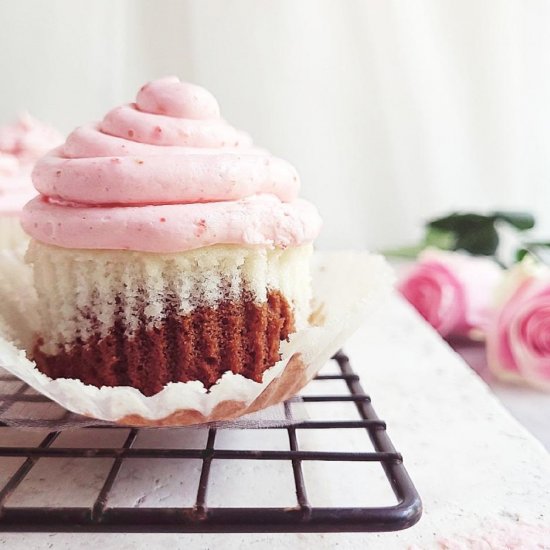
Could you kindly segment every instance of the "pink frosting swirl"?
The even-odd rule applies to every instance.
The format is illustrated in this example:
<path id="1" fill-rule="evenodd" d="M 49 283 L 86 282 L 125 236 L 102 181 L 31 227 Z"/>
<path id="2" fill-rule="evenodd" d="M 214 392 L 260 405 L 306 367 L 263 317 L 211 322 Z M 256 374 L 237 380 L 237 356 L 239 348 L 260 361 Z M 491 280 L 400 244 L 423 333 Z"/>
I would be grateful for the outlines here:
<path id="1" fill-rule="evenodd" d="M 25 230 L 38 240 L 64 247 L 126 249 L 169 252 L 189 249 L 216 243 L 259 244 L 274 246 L 290 246 L 313 240 L 319 232 L 320 220 L 316 209 L 305 201 L 298 199 L 299 179 L 295 170 L 289 163 L 253 146 L 249 136 L 231 126 L 221 118 L 215 98 L 205 89 L 179 81 L 176 77 L 167 77 L 147 84 L 141 88 L 134 103 L 112 109 L 100 123 L 80 127 L 70 134 L 66 142 L 38 162 L 33 173 L 33 181 L 42 198 L 29 202 L 22 220 Z M 192 229 L 197 225 L 205 230 Z"/>

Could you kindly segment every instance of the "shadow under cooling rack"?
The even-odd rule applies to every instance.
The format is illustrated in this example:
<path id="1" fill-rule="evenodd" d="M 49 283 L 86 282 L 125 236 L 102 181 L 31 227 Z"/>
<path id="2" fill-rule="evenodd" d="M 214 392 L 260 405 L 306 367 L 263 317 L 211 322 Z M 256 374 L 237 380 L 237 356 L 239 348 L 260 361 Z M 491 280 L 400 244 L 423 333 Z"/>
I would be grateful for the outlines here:
<path id="1" fill-rule="evenodd" d="M 402 459 L 387 435 L 385 423 L 378 418 L 346 355 L 339 353 L 306 389 L 300 401 L 288 401 L 284 406 L 290 415 L 293 406 L 306 407 L 309 419 L 289 426 L 260 429 L 133 429 L 109 426 L 60 431 L 31 431 L 10 427 L 0 428 L 0 473 L 0 531 L 131 532 L 295 532 L 392 531 L 410 527 L 419 520 L 422 511 L 420 498 L 404 467 Z M 7 395 L 0 395 L 0 409 L 17 405 L 17 396 L 25 396 L 28 388 L 23 385 Z M 5 375 L 0 384 L 16 384 L 20 382 Z"/>

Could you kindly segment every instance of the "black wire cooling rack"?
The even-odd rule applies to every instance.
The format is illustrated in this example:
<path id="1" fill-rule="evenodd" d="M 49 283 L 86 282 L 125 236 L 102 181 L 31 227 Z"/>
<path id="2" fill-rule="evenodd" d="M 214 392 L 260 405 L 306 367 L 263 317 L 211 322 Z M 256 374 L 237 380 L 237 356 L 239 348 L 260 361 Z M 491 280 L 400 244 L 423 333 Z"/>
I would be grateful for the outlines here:
<path id="1" fill-rule="evenodd" d="M 131 429 L 123 427 L 99 426 L 82 429 L 79 443 L 68 446 L 62 443 L 67 431 L 30 432 L 35 444 L 17 445 L 19 434 L 24 442 L 27 431 L 13 427 L 0 428 L 11 432 L 12 438 L 3 442 L 0 434 L 0 531 L 134 532 L 364 532 L 400 530 L 412 526 L 421 516 L 421 500 L 404 467 L 402 458 L 388 437 L 385 423 L 378 418 L 346 355 L 340 353 L 333 357 L 331 374 L 320 374 L 312 384 L 316 393 L 304 395 L 298 403 L 324 411 L 322 415 L 289 426 L 268 428 L 287 439 L 286 449 L 267 449 L 259 443 L 266 430 L 253 430 L 246 448 L 231 449 L 217 443 L 222 439 L 230 442 L 233 429 L 194 429 L 191 439 L 196 443 L 204 435 L 205 444 L 180 445 L 173 428 L 161 446 L 154 440 L 164 429 Z M 394 501 L 364 505 L 345 500 L 352 494 L 341 487 L 346 470 L 370 465 L 379 467 L 382 484 Z M 257 506 L 264 500 L 261 494 L 251 506 L 241 501 L 239 490 L 247 485 L 245 473 L 262 471 L 263 480 L 272 484 L 271 491 L 283 492 L 284 483 L 277 480 L 275 473 L 287 466 L 289 472 L 288 505 L 273 507 Z M 13 384 L 14 392 L 0 394 L 0 414 L 23 403 L 44 400 L 7 374 L 0 379 L 0 389 Z M 219 464 L 238 465 L 244 465 L 238 478 L 226 492 L 231 501 L 229 506 L 220 502 L 220 480 L 224 480 L 224 470 L 216 469 Z M 349 434 L 361 433 L 371 447 L 366 451 L 336 446 L 337 434 Z M 365 472 L 352 480 L 360 495 L 373 495 L 374 480 Z M 114 494 L 126 483 L 126 493 L 140 482 L 147 486 L 140 498 L 124 502 Z M 345 501 L 336 506 L 327 506 L 323 500 L 314 502 L 321 487 L 327 495 L 338 491 Z M 324 449 L 312 450 L 302 442 L 314 432 L 320 435 Z M 91 468 L 91 487 L 80 480 L 88 471 L 74 466 L 100 462 L 101 468 Z M 335 418 L 337 407 L 351 406 L 356 418 L 347 419 Z M 328 473 L 308 476 L 307 471 L 312 464 L 333 466 Z M 163 484 L 157 466 L 172 464 L 174 471 Z M 194 497 L 186 503 L 174 503 L 174 496 L 185 489 Z M 110 432 L 111 442 L 99 445 L 100 435 Z M 151 490 L 158 492 L 154 505 L 145 496 Z M 337 395 L 333 393 L 334 383 L 345 389 Z M 55 491 L 64 484 L 66 492 L 62 498 Z M 284 404 L 287 413 L 297 402 L 290 401 Z M 141 437 L 149 438 L 149 444 L 138 445 Z M 84 503 L 74 502 L 72 496 L 82 496 Z M 269 490 L 253 485 L 252 492 Z M 48 475 L 56 478 L 48 484 Z"/>

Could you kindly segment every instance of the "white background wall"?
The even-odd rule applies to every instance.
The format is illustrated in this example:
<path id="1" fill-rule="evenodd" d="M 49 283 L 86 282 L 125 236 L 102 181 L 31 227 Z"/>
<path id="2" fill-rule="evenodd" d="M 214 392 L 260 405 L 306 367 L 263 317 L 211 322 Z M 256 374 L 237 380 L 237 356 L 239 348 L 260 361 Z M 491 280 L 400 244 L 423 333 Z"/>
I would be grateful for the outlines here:
<path id="1" fill-rule="evenodd" d="M 1 0 L 0 5 L 0 122 L 7 121 L 23 108 L 66 131 L 83 122 L 99 118 L 114 104 L 130 101 L 142 82 L 171 73 L 210 88 L 219 99 L 225 118 L 254 135 L 257 142 L 294 163 L 302 174 L 303 194 L 318 203 L 326 222 L 319 245 L 332 248 L 385 247 L 412 241 L 419 233 L 422 220 L 452 209 L 526 208 L 537 212 L 543 234 L 550 235 L 550 3 L 545 0 L 383 0 Z"/>

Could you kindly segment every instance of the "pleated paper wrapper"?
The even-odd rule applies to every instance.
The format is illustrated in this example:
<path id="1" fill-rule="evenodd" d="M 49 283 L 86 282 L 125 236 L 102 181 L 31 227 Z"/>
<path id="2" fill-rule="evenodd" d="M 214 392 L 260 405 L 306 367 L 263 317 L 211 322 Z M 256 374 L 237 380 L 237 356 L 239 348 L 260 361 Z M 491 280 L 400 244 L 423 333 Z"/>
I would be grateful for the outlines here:
<path id="1" fill-rule="evenodd" d="M 216 384 L 207 391 L 200 381 L 171 383 L 155 396 L 147 397 L 132 387 L 94 387 L 72 379 L 51 379 L 39 371 L 26 352 L 32 349 L 36 336 L 35 296 L 30 268 L 23 262 L 24 251 L 1 250 L 0 257 L 0 366 L 67 410 L 87 418 L 75 424 L 93 424 L 92 420 L 132 426 L 185 426 L 236 420 L 255 424 L 285 422 L 284 416 L 278 417 L 280 408 L 275 407 L 301 390 L 342 346 L 350 335 L 363 323 L 376 323 L 377 311 L 382 307 L 392 288 L 393 272 L 382 257 L 364 252 L 315 253 L 313 261 L 313 304 L 312 325 L 292 335 L 289 341 L 281 343 L 281 360 L 265 372 L 261 384 L 227 371 Z"/>

